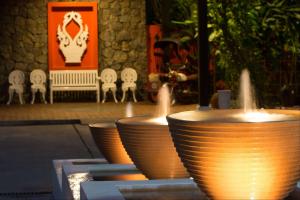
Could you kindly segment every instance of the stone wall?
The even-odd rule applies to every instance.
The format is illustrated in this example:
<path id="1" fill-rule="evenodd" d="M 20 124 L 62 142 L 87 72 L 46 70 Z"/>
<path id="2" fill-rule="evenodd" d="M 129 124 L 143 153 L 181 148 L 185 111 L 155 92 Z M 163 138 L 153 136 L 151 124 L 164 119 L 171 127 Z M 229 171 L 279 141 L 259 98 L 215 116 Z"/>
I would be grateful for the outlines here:
<path id="1" fill-rule="evenodd" d="M 146 42 L 146 28 L 145 23 L 146 19 L 145 12 L 145 1 L 141 0 L 103 0 L 99 2 L 99 38 L 100 42 L 99 47 L 100 54 L 99 59 L 100 66 L 105 68 L 110 67 L 119 72 L 126 67 L 131 67 L 137 70 L 139 78 L 139 91 L 142 91 L 143 84 L 147 77 L 147 65 Z"/>
<path id="2" fill-rule="evenodd" d="M 28 0 L 24 1 L 16 0 L 0 1 L 0 14 L 1 12 L 0 22 L 0 104 L 7 101 L 8 80 L 7 79 L 8 75 L 12 70 L 17 69 L 23 70 L 27 74 L 26 89 L 26 97 L 28 103 L 30 96 L 30 92 L 29 73 L 34 69 L 40 68 L 48 72 L 47 29 L 47 3 L 53 0 Z M 99 61 L 100 71 L 104 68 L 109 67 L 118 71 L 118 74 L 125 67 L 132 67 L 136 69 L 138 73 L 140 82 L 143 83 L 146 79 L 147 66 L 146 43 L 145 12 L 145 1 L 137 0 L 99 0 L 99 14 L 98 19 L 99 23 Z"/>

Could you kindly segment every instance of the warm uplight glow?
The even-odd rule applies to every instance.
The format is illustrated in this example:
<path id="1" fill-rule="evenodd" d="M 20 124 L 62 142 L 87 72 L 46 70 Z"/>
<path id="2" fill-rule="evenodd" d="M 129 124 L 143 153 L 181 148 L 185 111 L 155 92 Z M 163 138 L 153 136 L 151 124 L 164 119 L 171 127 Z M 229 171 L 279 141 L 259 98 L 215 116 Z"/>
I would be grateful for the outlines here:
<path id="1" fill-rule="evenodd" d="M 139 117 L 124 118 L 116 121 L 116 124 L 123 144 L 128 154 L 138 169 L 149 179 L 161 179 L 184 178 L 189 176 L 181 161 L 176 151 L 171 137 L 169 131 L 165 117 L 157 118 L 139 116 Z"/>
<path id="2" fill-rule="evenodd" d="M 246 122 L 260 122 L 277 121 L 281 121 L 287 118 L 287 116 L 282 114 L 271 114 L 261 111 L 254 111 L 252 112 L 248 112 L 235 115 L 235 117 L 239 118 Z"/>
<path id="3" fill-rule="evenodd" d="M 294 110 L 257 110 L 255 104 L 253 91 L 248 70 L 243 70 L 241 78 L 240 97 L 240 102 L 242 110 L 193 111 L 178 113 L 167 116 L 169 128 L 177 151 L 190 174 L 201 189 L 208 194 L 209 199 L 252 200 L 269 199 L 271 200 L 284 199 L 293 188 L 300 177 L 300 111 Z"/>
<path id="4" fill-rule="evenodd" d="M 162 179 L 183 178 L 188 177 L 187 172 L 179 158 L 172 141 L 169 131 L 166 116 L 169 112 L 170 108 L 170 93 L 167 85 L 163 85 L 160 89 L 158 95 L 158 103 L 155 117 L 134 117 L 117 120 L 116 124 L 123 144 L 128 154 L 138 169 L 149 179 Z"/>
<path id="5" fill-rule="evenodd" d="M 168 125 L 168 123 L 165 116 L 161 116 L 163 117 L 152 118 L 147 121 L 148 122 L 155 123 L 163 125 Z"/>
<path id="6" fill-rule="evenodd" d="M 131 164 L 132 162 L 124 148 L 121 141 L 118 130 L 117 129 L 114 122 L 110 122 L 112 123 L 102 123 L 90 124 L 89 127 L 94 140 L 99 150 L 109 163 L 120 164 Z"/>
<path id="7" fill-rule="evenodd" d="M 172 114 L 167 117 L 170 131 L 178 153 L 194 180 L 210 199 L 250 200 L 271 199 L 284 199 L 288 194 L 296 185 L 297 180 L 300 180 L 300 111 L 292 110 L 266 110 L 259 112 L 244 112 L 240 110 L 199 111 L 194 111 Z M 224 116 L 217 118 L 213 119 L 212 116 Z M 226 120 L 232 116 L 230 120 Z"/>
<path id="8" fill-rule="evenodd" d="M 96 181 L 125 181 L 142 180 L 147 180 L 147 178 L 142 174 L 141 173 L 133 174 L 128 171 L 128 173 L 127 174 L 125 170 L 124 173 L 125 174 L 117 174 L 118 172 L 116 174 L 118 175 L 109 175 L 97 176 L 97 171 L 94 177 L 93 175 L 93 180 Z"/>
<path id="9" fill-rule="evenodd" d="M 249 147 L 241 148 L 243 144 L 239 143 L 235 145 L 231 144 L 230 150 L 225 148 L 222 153 L 220 152 L 208 153 L 207 156 L 211 157 L 210 162 L 217 163 L 217 165 L 209 164 L 205 167 L 201 167 L 199 168 L 207 175 L 205 183 L 211 188 L 217 188 L 214 192 L 215 199 L 229 199 L 227 197 L 238 200 L 243 199 L 265 199 L 272 188 L 275 184 L 281 185 L 280 181 L 276 182 L 274 178 L 275 172 L 271 170 L 272 165 L 277 164 L 270 159 L 263 159 L 268 156 L 273 156 L 266 152 L 264 153 L 252 152 L 256 155 L 251 156 L 247 155 L 247 151 L 251 151 Z M 224 148 L 224 146 L 218 145 L 217 148 Z M 275 153 L 280 153 L 276 151 Z"/>

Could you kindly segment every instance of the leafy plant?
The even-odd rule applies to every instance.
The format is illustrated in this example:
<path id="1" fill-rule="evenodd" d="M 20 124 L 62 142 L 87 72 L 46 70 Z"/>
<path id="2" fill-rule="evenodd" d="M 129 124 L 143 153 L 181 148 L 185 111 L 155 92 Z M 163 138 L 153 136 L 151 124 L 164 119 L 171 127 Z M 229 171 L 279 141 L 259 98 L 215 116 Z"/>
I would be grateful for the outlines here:
<path id="1" fill-rule="evenodd" d="M 295 1 L 281 0 L 268 1 L 258 0 L 247 0 L 241 1 L 233 0 L 229 1 L 221 0 L 210 0 L 208 6 L 210 11 L 209 16 L 210 22 L 209 26 L 212 31 L 209 37 L 211 43 L 219 48 L 216 52 L 218 59 L 218 67 L 226 69 L 226 80 L 236 92 L 238 85 L 237 78 L 243 68 L 248 68 L 251 73 L 254 86 L 255 84 L 258 100 L 261 105 L 271 104 L 267 100 L 270 93 L 275 91 L 270 91 L 270 86 L 276 79 L 282 67 L 284 67 L 286 72 L 290 77 L 282 82 L 282 86 L 286 85 L 291 85 L 295 80 L 296 63 L 295 61 L 299 55 L 299 16 L 300 8 Z M 291 64 L 283 66 L 282 59 L 286 59 L 287 53 Z"/>
<path id="2" fill-rule="evenodd" d="M 274 96 L 282 90 L 293 87 L 296 81 L 295 75 L 300 52 L 300 4 L 295 0 L 208 0 L 208 17 L 209 39 L 211 52 L 211 57 L 216 57 L 216 65 L 217 71 L 225 71 L 224 79 L 233 91 L 233 96 L 237 95 L 239 84 L 239 77 L 242 69 L 248 68 L 251 73 L 251 78 L 256 89 L 259 106 L 274 105 Z M 160 11 L 160 22 L 162 23 L 169 35 L 174 30 L 180 37 L 182 42 L 188 43 L 193 42 L 197 39 L 197 13 L 196 0 L 151 0 L 156 2 Z"/>

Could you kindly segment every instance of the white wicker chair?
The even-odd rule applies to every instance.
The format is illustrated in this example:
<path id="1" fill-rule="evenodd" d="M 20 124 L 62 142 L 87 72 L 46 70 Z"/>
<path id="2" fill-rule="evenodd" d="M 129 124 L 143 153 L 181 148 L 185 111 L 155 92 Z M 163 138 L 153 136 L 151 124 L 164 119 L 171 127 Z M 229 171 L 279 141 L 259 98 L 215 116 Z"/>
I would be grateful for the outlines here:
<path id="1" fill-rule="evenodd" d="M 121 75 L 121 80 L 123 81 L 122 86 L 123 95 L 122 98 L 121 102 L 124 102 L 127 90 L 131 90 L 132 92 L 134 102 L 137 102 L 135 94 L 136 88 L 136 83 L 135 83 L 137 80 L 137 75 L 136 71 L 132 68 L 126 68 L 122 70 Z"/>
<path id="2" fill-rule="evenodd" d="M 32 97 L 31 104 L 33 104 L 35 100 L 35 93 L 39 91 L 41 93 L 42 97 L 44 103 L 47 104 L 47 102 L 45 98 L 46 94 L 46 75 L 44 71 L 40 69 L 35 69 L 30 73 L 30 77 L 31 87 Z"/>
<path id="3" fill-rule="evenodd" d="M 108 91 L 112 91 L 113 96 L 115 103 L 119 103 L 118 102 L 116 98 L 116 89 L 117 91 L 116 83 L 115 83 L 117 80 L 117 74 L 115 70 L 109 68 L 105 68 L 101 73 L 100 77 L 102 84 L 103 98 L 102 102 L 103 104 L 106 100 L 106 94 Z"/>
<path id="4" fill-rule="evenodd" d="M 20 70 L 13 70 L 9 75 L 8 82 L 9 80 L 10 85 L 8 90 L 9 94 L 9 99 L 7 103 L 7 105 L 11 105 L 10 104 L 13 98 L 14 92 L 18 93 L 19 99 L 20 104 L 24 104 L 23 94 L 24 90 L 25 74 Z"/>

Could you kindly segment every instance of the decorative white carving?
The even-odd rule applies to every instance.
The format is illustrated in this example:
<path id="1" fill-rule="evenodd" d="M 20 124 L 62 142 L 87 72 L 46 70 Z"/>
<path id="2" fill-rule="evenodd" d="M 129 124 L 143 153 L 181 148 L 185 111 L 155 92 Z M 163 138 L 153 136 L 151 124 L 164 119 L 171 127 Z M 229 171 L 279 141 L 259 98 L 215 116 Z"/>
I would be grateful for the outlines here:
<path id="1" fill-rule="evenodd" d="M 82 19 L 80 13 L 72 11 L 70 12 L 69 12 L 64 15 L 64 19 L 62 27 L 58 24 L 57 33 L 57 37 L 60 43 L 59 48 L 62 52 L 65 58 L 65 63 L 81 63 L 82 56 L 86 49 L 87 49 L 87 45 L 86 42 L 88 38 L 88 28 L 87 24 L 85 24 L 85 28 L 83 29 Z M 69 34 L 66 29 L 66 26 L 73 20 L 77 23 L 79 27 L 79 31 L 75 36 L 73 39 Z"/>

